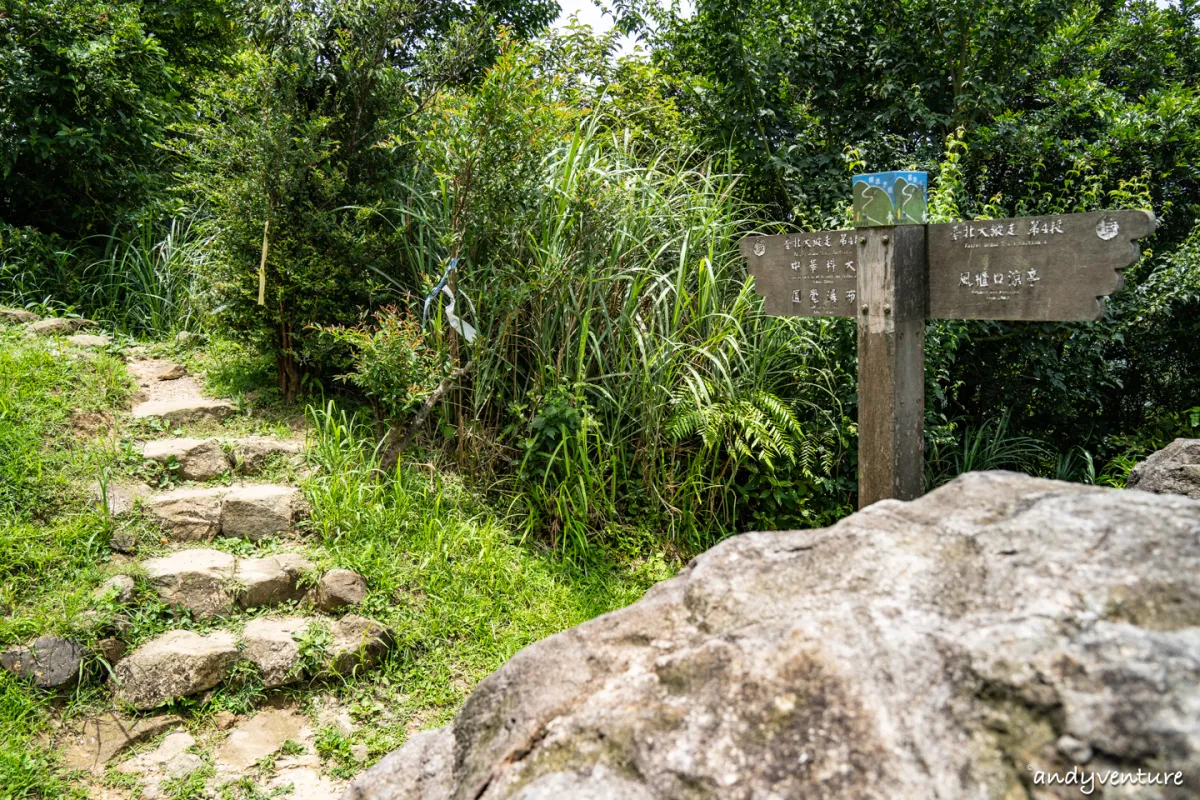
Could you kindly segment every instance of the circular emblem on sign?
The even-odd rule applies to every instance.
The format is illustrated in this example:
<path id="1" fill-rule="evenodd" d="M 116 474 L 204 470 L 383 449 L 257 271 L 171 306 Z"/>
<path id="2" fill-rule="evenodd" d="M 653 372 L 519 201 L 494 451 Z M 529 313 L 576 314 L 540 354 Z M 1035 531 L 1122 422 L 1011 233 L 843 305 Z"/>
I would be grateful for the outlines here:
<path id="1" fill-rule="evenodd" d="M 1097 224 L 1096 229 L 1096 233 L 1099 238 L 1105 241 L 1112 240 L 1119 232 L 1119 225 L 1116 220 L 1108 216 L 1103 216 Z"/>
<path id="2" fill-rule="evenodd" d="M 761 257 L 765 252 L 765 245 L 761 239 L 755 242 L 753 247 L 753 251 L 755 255 Z"/>

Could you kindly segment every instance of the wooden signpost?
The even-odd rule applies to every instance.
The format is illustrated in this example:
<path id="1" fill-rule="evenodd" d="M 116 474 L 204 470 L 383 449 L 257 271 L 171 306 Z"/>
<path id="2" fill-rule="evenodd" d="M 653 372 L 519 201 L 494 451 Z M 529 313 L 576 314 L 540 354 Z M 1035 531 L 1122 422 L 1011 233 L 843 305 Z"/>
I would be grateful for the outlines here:
<path id="1" fill-rule="evenodd" d="M 858 321 L 859 430 L 859 508 L 886 498 L 913 499 L 923 491 L 924 327 L 926 319 L 1092 321 L 1103 315 L 1105 297 L 1122 288 L 1121 272 L 1139 257 L 1135 240 L 1153 232 L 1157 221 L 1150 211 L 1122 210 L 944 224 L 883 226 L 790 235 L 745 237 L 740 247 L 768 315 L 852 317 Z"/>

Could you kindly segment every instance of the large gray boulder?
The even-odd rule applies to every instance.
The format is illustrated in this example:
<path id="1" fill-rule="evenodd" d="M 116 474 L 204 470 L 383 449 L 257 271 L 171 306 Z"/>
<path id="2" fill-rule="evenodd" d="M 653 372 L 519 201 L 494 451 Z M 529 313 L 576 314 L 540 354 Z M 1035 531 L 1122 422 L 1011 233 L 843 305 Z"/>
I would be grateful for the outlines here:
<path id="1" fill-rule="evenodd" d="M 1055 482 L 1009 473 L 975 473 L 961 478 L 913 502 L 882 501 L 823 530 L 745 534 L 721 543 L 633 605 L 532 645 L 482 682 L 449 727 L 419 735 L 355 781 L 345 798 L 664 800 L 668 798 L 908 798 L 994 800 L 1079 796 L 1077 787 L 1049 786 L 1046 775 L 1183 772 L 1178 784 L 1094 785 L 1091 797 L 1190 798 L 1200 795 L 1200 526 L 1200 501 Z"/>
<path id="2" fill-rule="evenodd" d="M 1178 494 L 1200 500 L 1200 439 L 1188 439 L 1178 438 L 1164 449 L 1154 453 L 1132 470 L 1127 481 L 1127 487 L 1162 494 Z"/>

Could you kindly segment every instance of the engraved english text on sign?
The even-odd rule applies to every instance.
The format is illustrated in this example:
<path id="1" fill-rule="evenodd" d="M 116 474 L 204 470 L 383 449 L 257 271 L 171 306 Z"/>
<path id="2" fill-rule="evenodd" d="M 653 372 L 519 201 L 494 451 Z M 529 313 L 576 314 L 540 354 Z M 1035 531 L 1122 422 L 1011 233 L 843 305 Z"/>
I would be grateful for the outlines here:
<path id="1" fill-rule="evenodd" d="M 1149 211 L 1127 210 L 931 225 L 927 227 L 929 318 L 1013 320 L 1096 320 L 1104 313 L 1103 297 L 1118 291 L 1124 283 L 1119 272 L 1134 262 L 1140 253 L 1133 241 L 1154 231 L 1155 218 Z"/>
<path id="2" fill-rule="evenodd" d="M 856 231 L 843 230 L 773 236 L 746 237 L 741 244 L 741 252 L 749 271 L 755 278 L 755 289 L 764 299 L 764 309 L 767 314 L 782 316 L 854 316 L 857 294 Z"/>

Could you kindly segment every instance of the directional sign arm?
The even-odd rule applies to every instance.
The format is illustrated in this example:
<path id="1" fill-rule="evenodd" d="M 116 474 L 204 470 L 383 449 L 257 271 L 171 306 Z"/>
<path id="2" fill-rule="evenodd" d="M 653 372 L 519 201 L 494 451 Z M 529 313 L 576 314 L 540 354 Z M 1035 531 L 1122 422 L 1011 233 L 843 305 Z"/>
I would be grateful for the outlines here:
<path id="1" fill-rule="evenodd" d="M 1150 211 L 1124 210 L 931 225 L 927 226 L 929 313 L 930 318 L 1051 321 L 1093 321 L 1104 315 L 1104 299 L 1124 286 L 1121 271 L 1135 262 L 1141 253 L 1135 241 L 1152 233 L 1157 223 Z"/>

